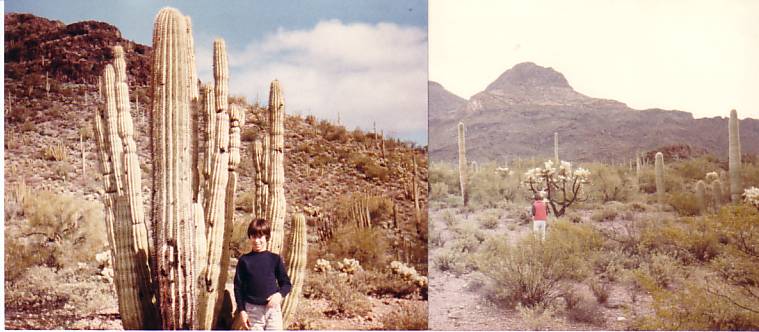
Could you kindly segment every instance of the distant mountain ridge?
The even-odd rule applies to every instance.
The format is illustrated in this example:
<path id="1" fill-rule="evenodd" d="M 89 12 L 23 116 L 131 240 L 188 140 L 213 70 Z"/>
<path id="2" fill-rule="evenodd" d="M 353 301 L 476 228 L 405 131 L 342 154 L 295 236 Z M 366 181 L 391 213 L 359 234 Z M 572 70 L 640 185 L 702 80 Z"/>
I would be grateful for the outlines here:
<path id="1" fill-rule="evenodd" d="M 673 145 L 688 145 L 695 151 L 702 151 L 726 158 L 728 145 L 727 122 L 728 109 L 724 109 L 725 117 L 694 119 L 690 112 L 656 109 L 636 110 L 619 101 L 588 97 L 574 90 L 564 75 L 553 69 L 527 62 L 516 65 L 502 74 L 483 91 L 476 94 L 466 101 L 443 88 L 439 83 L 430 82 L 429 107 L 429 150 L 431 160 L 453 160 L 457 159 L 456 124 L 463 120 L 467 129 L 467 157 L 471 160 L 483 161 L 511 159 L 516 157 L 553 156 L 553 133 L 558 131 L 560 155 L 562 159 L 581 161 L 623 161 L 633 158 L 636 149 L 642 152 Z M 759 119 L 743 119 L 739 125 L 743 154 L 759 154 Z"/>

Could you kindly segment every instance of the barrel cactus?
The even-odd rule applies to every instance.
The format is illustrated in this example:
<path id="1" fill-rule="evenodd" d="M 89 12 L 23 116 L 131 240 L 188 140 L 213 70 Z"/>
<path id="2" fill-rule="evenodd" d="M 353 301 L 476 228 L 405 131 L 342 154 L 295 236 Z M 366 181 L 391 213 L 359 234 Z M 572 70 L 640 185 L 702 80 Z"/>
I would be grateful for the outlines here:
<path id="1" fill-rule="evenodd" d="M 105 189 L 104 201 L 106 225 L 114 263 L 115 280 L 122 322 L 125 329 L 208 329 L 221 327 L 219 317 L 232 315 L 231 308 L 223 309 L 226 283 L 229 264 L 229 246 L 234 214 L 234 198 L 237 182 L 237 167 L 240 161 L 240 128 L 244 122 L 243 109 L 228 103 L 228 67 L 224 41 L 218 38 L 214 43 L 213 59 L 214 87 L 203 87 L 201 95 L 196 84 L 192 36 L 189 18 L 172 8 L 164 8 L 157 15 L 154 26 L 151 80 L 150 143 L 153 161 L 150 221 L 145 221 L 141 191 L 141 174 L 130 111 L 124 52 L 120 46 L 113 47 L 114 63 L 106 66 L 102 78 L 104 105 L 95 115 L 96 140 Z M 305 263 L 297 263 L 290 272 L 297 288 L 302 277 L 297 274 Z M 299 260 L 305 260 L 305 245 L 296 239 L 293 243 L 304 251 L 292 250 Z M 305 239 L 305 227 L 295 226 L 300 239 Z"/>

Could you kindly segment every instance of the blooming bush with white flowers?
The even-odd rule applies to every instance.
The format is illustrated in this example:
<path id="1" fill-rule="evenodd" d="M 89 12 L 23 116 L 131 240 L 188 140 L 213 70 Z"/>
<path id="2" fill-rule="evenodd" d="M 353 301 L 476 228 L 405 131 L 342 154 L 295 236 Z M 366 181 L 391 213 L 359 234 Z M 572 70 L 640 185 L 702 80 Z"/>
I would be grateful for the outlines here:
<path id="1" fill-rule="evenodd" d="M 422 288 L 426 288 L 428 285 L 428 278 L 425 276 L 419 275 L 415 268 L 408 266 L 402 262 L 397 261 L 393 261 L 390 265 L 390 269 L 392 273 L 401 276 L 405 280 L 414 283 L 417 287 Z"/>
<path id="2" fill-rule="evenodd" d="M 583 186 L 589 183 L 590 171 L 586 169 L 579 167 L 573 170 L 570 162 L 561 161 L 557 167 L 552 160 L 544 162 L 544 167 L 539 167 L 528 170 L 524 175 L 524 182 L 533 194 L 539 194 L 547 200 L 556 216 L 562 216 L 565 212 L 573 203 L 586 200 L 582 196 L 581 190 Z"/>
<path id="3" fill-rule="evenodd" d="M 752 188 L 745 189 L 743 195 L 746 202 L 752 205 L 758 209 L 759 209 L 759 188 L 755 187 L 750 187 Z"/>

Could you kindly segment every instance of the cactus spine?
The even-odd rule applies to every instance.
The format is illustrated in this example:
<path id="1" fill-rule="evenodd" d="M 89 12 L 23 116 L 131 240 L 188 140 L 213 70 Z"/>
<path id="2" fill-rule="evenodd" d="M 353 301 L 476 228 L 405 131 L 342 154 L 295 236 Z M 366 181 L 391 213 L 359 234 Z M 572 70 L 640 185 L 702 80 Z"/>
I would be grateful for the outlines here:
<path id="1" fill-rule="evenodd" d="M 458 127 L 458 150 L 459 168 L 460 188 L 462 195 L 464 206 L 467 206 L 468 204 L 467 179 L 467 164 L 466 157 L 465 134 L 465 128 L 463 122 L 459 122 Z"/>
<path id="2" fill-rule="evenodd" d="M 703 180 L 699 180 L 696 184 L 696 196 L 700 214 L 704 214 L 706 210 L 706 203 L 707 205 L 706 196 L 706 185 L 704 181 Z"/>
<path id="3" fill-rule="evenodd" d="M 740 202 L 742 193 L 741 175 L 741 153 L 740 146 L 739 123 L 736 110 L 731 110 L 729 122 L 729 171 L 731 200 L 734 203 Z"/>
<path id="4" fill-rule="evenodd" d="M 657 201 L 660 205 L 664 203 L 665 186 L 664 177 L 664 164 L 663 155 L 661 152 L 657 152 L 655 158 L 655 179 L 656 187 Z"/>

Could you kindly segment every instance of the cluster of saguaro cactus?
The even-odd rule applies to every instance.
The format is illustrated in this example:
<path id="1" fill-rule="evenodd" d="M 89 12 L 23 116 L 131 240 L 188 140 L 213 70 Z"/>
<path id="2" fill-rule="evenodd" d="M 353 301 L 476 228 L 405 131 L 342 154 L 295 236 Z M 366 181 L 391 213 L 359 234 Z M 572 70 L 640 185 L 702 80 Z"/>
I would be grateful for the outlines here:
<path id="1" fill-rule="evenodd" d="M 124 53 L 120 46 L 113 47 L 114 63 L 106 67 L 99 87 L 105 98 L 104 107 L 98 110 L 94 120 L 101 169 L 106 193 L 104 197 L 105 217 L 114 263 L 115 281 L 124 329 L 215 329 L 220 315 L 231 315 L 231 311 L 222 313 L 229 260 L 229 246 L 234 213 L 234 201 L 240 158 L 240 128 L 245 120 L 242 108 L 228 105 L 228 64 L 223 40 L 214 41 L 214 87 L 204 87 L 200 97 L 195 73 L 192 36 L 189 18 L 172 8 L 164 8 L 158 14 L 154 25 L 150 133 L 153 164 L 150 220 L 145 222 L 141 189 L 141 173 L 130 110 Z M 305 221 L 296 221 L 293 254 L 297 254 L 291 276 L 302 284 L 303 275 L 297 275 L 305 258 Z M 285 305 L 292 310 L 293 304 L 291 295 Z"/>
<path id="2" fill-rule="evenodd" d="M 413 155 L 412 159 L 413 167 L 413 176 L 412 180 L 413 194 L 415 213 L 415 222 L 417 235 L 421 235 L 422 233 L 421 209 L 419 195 L 419 190 L 417 182 L 418 180 L 418 172 L 416 159 L 416 155 Z M 395 219 L 393 223 L 398 223 Z M 394 213 L 395 211 L 395 203 L 394 205 Z"/>
<path id="3" fill-rule="evenodd" d="M 657 152 L 655 156 L 655 181 L 656 187 L 657 201 L 660 205 L 664 203 L 665 188 L 664 173 L 664 160 L 662 152 Z"/>
<path id="4" fill-rule="evenodd" d="M 743 191 L 741 180 L 741 153 L 739 127 L 739 122 L 736 110 L 731 110 L 730 115 L 728 128 L 729 130 L 729 171 L 730 185 L 731 201 L 734 203 L 740 202 Z"/>
<path id="5" fill-rule="evenodd" d="M 467 175 L 466 147 L 465 142 L 465 127 L 463 122 L 459 122 L 458 127 L 458 152 L 459 172 L 460 188 L 463 200 L 463 205 L 467 207 L 469 198 L 468 196 L 467 185 L 468 180 Z"/>
<path id="6" fill-rule="evenodd" d="M 354 193 L 351 198 L 351 204 L 348 212 L 350 220 L 353 220 L 358 228 L 372 228 L 372 223 L 370 211 L 370 200 L 371 198 L 369 194 Z"/>
<path id="7" fill-rule="evenodd" d="M 285 104 L 279 81 L 275 80 L 270 84 L 270 90 L 268 110 L 268 132 L 261 133 L 253 144 L 253 162 L 255 170 L 254 183 L 254 213 L 257 218 L 265 218 L 272 224 L 270 240 L 267 245 L 267 249 L 274 253 L 281 254 L 283 250 L 286 203 L 284 192 L 284 128 Z M 292 219 L 292 228 L 290 236 L 290 246 L 287 257 L 288 272 L 292 280 L 293 287 L 291 292 L 285 299 L 283 306 L 285 326 L 291 321 L 297 305 L 306 271 L 307 239 L 305 219 L 305 215 L 299 214 Z"/>

